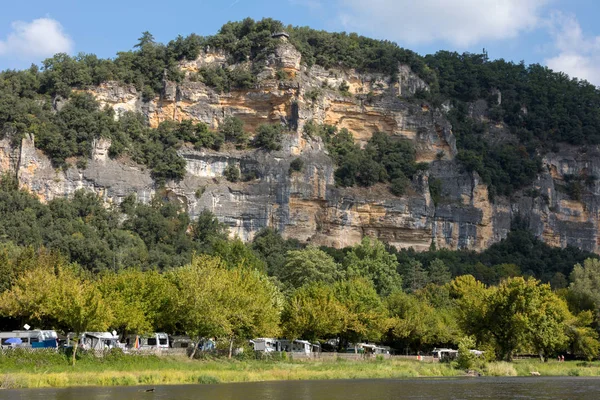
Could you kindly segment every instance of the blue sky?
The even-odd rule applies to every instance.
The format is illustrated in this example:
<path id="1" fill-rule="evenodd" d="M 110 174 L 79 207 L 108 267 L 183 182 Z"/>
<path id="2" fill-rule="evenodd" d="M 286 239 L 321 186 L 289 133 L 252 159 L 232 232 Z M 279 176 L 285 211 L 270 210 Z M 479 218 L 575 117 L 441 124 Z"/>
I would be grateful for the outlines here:
<path id="1" fill-rule="evenodd" d="M 441 49 L 478 52 L 485 47 L 491 58 L 502 58 L 529 63 L 538 62 L 600 85 L 600 25 L 596 22 L 600 12 L 600 2 L 592 0 L 302 0 L 235 0 L 211 1 L 105 0 L 101 3 L 70 0 L 31 0 L 4 4 L 0 16 L 0 69 L 26 67 L 60 51 L 75 54 L 79 52 L 94 53 L 103 57 L 113 57 L 117 51 L 130 49 L 142 31 L 150 30 L 158 41 L 166 42 L 180 34 L 185 35 L 193 32 L 202 35 L 214 34 L 224 22 L 251 17 L 256 19 L 271 17 L 293 25 L 304 25 L 331 31 L 353 31 L 372 37 L 392 40 L 405 47 L 426 55 Z"/>

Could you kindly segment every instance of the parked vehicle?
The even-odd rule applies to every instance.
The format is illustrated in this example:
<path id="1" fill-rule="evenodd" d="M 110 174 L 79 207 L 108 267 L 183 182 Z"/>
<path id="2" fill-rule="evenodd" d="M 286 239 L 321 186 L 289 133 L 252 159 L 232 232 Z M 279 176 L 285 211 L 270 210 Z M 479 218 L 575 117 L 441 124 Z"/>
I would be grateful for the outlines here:
<path id="1" fill-rule="evenodd" d="M 255 351 L 270 352 L 281 351 L 281 347 L 280 343 L 277 339 L 271 338 L 257 338 L 250 341 Z"/>
<path id="2" fill-rule="evenodd" d="M 439 349 L 435 348 L 432 352 L 434 360 L 443 362 L 446 361 L 451 361 L 457 358 L 458 352 L 458 350 L 445 348 Z"/>
<path id="3" fill-rule="evenodd" d="M 167 349 L 170 347 L 168 334 L 164 333 L 153 333 L 148 335 L 135 335 L 133 334 L 125 336 L 124 340 L 124 344 L 127 349 Z"/>
<path id="4" fill-rule="evenodd" d="M 295 340 L 291 341 L 289 340 L 283 339 L 278 341 L 281 351 L 297 353 L 302 353 L 309 354 L 315 351 L 320 351 L 320 345 L 314 345 L 309 342 L 305 340 Z"/>
<path id="5" fill-rule="evenodd" d="M 108 332 L 85 332 L 80 335 L 78 344 L 82 349 L 89 350 L 105 350 L 115 348 L 120 348 L 124 347 L 118 342 L 118 336 Z M 73 333 L 68 333 L 67 338 L 66 347 L 73 346 L 73 339 L 76 335 Z"/>
<path id="6" fill-rule="evenodd" d="M 0 332 L 0 348 L 4 349 L 9 348 L 58 348 L 58 336 L 56 332 L 52 330 L 15 330 L 17 331 L 5 332 Z"/>

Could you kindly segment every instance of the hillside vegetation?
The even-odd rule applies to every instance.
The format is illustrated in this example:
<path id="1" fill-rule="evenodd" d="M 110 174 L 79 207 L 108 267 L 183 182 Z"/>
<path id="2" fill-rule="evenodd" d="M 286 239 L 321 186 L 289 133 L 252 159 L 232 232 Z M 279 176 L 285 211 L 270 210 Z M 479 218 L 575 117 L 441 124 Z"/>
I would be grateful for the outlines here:
<path id="1" fill-rule="evenodd" d="M 207 47 L 226 52 L 230 65 L 249 62 L 251 68 L 201 69 L 196 78 L 220 91 L 254 87 L 257 73 L 276 44 L 270 34 L 285 29 L 307 65 L 385 73 L 395 80 L 398 63 L 408 64 L 430 87 L 407 100 L 444 108 L 457 138 L 458 160 L 466 171 L 477 172 L 489 186 L 489 195 L 512 195 L 531 184 L 539 171 L 541 156 L 565 143 L 581 146 L 600 143 L 600 92 L 591 85 L 539 66 L 489 60 L 483 55 L 442 52 L 424 57 L 386 41 L 379 41 L 352 34 L 323 32 L 301 27 L 284 27 L 278 20 L 246 21 L 225 24 L 216 35 L 179 37 L 163 46 L 145 32 L 133 49 L 106 61 L 85 53 L 74 57 L 60 54 L 26 70 L 0 72 L 0 134 L 18 147 L 24 135 L 35 134 L 35 145 L 49 156 L 56 168 L 68 168 L 70 161 L 85 169 L 95 139 L 111 138 L 110 157 L 126 156 L 149 168 L 158 185 L 157 196 L 147 205 L 130 196 L 118 205 L 105 205 L 96 195 L 79 191 L 69 199 L 55 199 L 43 205 L 36 196 L 19 189 L 13 176 L 4 176 L 0 184 L 0 326 L 11 330 L 29 321 L 39 326 L 64 330 L 166 331 L 200 337 L 218 337 L 226 348 L 254 336 L 281 335 L 316 340 L 340 338 L 343 343 L 365 340 L 384 342 L 402 349 L 425 350 L 438 346 L 459 346 L 465 366 L 471 362 L 464 350 L 477 345 L 493 358 L 509 360 L 522 351 L 548 357 L 564 351 L 580 359 L 598 356 L 600 265 L 595 255 L 571 248 L 555 250 L 518 227 L 504 240 L 481 253 L 431 249 L 427 252 L 399 251 L 369 237 L 347 249 L 318 248 L 284 238 L 272 230 L 262 230 L 250 244 L 228 237 L 226 227 L 206 210 L 193 220 L 180 204 L 170 201 L 161 184 L 185 177 L 185 161 L 176 151 L 186 143 L 198 149 L 233 146 L 241 150 L 279 151 L 287 126 L 260 125 L 252 141 L 239 118 L 227 117 L 216 132 L 203 123 L 165 122 L 151 129 L 142 114 L 126 113 L 115 120 L 113 111 L 102 108 L 84 89 L 112 80 L 134 85 L 147 100 L 160 94 L 164 80 L 184 80 L 177 63 L 194 59 Z M 355 145 L 351 131 L 310 123 L 304 133 L 323 142 L 337 166 L 336 183 L 341 186 L 387 184 L 394 195 L 403 196 L 412 178 L 429 167 L 418 162 L 412 145 L 377 132 L 362 149 Z M 570 177 L 574 196 L 596 180 L 594 176 Z M 231 181 L 261 178 L 229 167 L 224 174 Z M 498 125 L 504 132 L 503 140 L 492 142 L 488 132 Z M 473 103 L 484 101 L 483 115 L 473 115 Z M 290 166 L 290 173 L 303 169 L 301 159 Z M 434 203 L 439 191 L 431 176 Z"/>
<path id="2" fill-rule="evenodd" d="M 424 351 L 436 346 L 455 346 L 468 340 L 502 359 L 509 359 L 517 352 L 535 352 L 547 357 L 563 351 L 582 358 L 595 358 L 600 347 L 596 332 L 599 301 L 596 288 L 600 287 L 600 263 L 591 255 L 575 249 L 552 249 L 522 231 L 512 232 L 506 240 L 481 253 L 442 250 L 419 253 L 389 249 L 379 241 L 367 238 L 355 246 L 341 250 L 300 245 L 296 240 L 285 240 L 272 230 L 264 230 L 249 244 L 227 238 L 224 226 L 208 211 L 193 220 L 177 205 L 156 198 L 149 206 L 129 198 L 118 207 L 106 208 L 97 196 L 80 191 L 71 200 L 59 199 L 44 204 L 27 192 L 20 191 L 7 176 L 0 186 L 0 238 L 0 328 L 13 330 L 25 323 L 67 331 L 116 329 L 120 332 L 144 332 L 158 330 L 195 336 L 223 338 L 225 350 L 231 341 L 241 342 L 254 336 L 279 335 L 317 340 L 340 338 L 342 344 L 365 340 L 384 342 L 396 347 Z M 555 291 L 533 277 L 549 280 Z M 506 320 L 497 320 L 501 309 Z M 527 318 L 524 324 L 512 319 Z"/>
<path id="3" fill-rule="evenodd" d="M 408 64 L 431 88 L 416 95 L 435 106 L 445 103 L 451 106 L 447 116 L 452 123 L 459 151 L 458 159 L 468 171 L 476 171 L 490 187 L 489 195 L 509 195 L 531 183 L 539 170 L 541 156 L 563 142 L 577 145 L 600 144 L 600 93 L 594 86 L 536 64 L 528 66 L 500 60 L 488 60 L 485 54 L 459 54 L 444 51 L 422 57 L 391 42 L 375 40 L 354 34 L 323 32 L 304 27 L 284 26 L 281 22 L 269 19 L 259 21 L 247 20 L 225 24 L 215 36 L 201 37 L 193 34 L 187 37 L 179 37 L 165 45 L 155 42 L 151 34 L 145 31 L 132 51 L 119 52 L 114 59 L 100 59 L 89 53 L 72 57 L 61 53 L 44 61 L 41 68 L 35 66 L 23 71 L 5 71 L 0 74 L 0 136 L 11 138 L 16 145 L 26 132 L 36 134 L 36 145 L 50 156 L 56 166 L 66 166 L 69 157 L 90 157 L 92 140 L 102 137 L 114 139 L 110 154 L 113 158 L 127 152 L 136 161 L 149 167 L 159 182 L 169 179 L 182 179 L 186 162 L 174 152 L 185 141 L 200 147 L 218 148 L 223 141 L 223 134 L 211 132 L 204 126 L 178 128 L 171 123 L 154 131 L 147 128 L 142 117 L 130 114 L 124 121 L 115 122 L 110 111 L 103 110 L 88 96 L 73 93 L 73 89 L 84 89 L 112 80 L 134 85 L 148 100 L 161 93 L 164 79 L 180 82 L 184 77 L 177 62 L 194 59 L 206 48 L 225 51 L 232 65 L 250 60 L 253 68 L 201 69 L 198 79 L 221 90 L 252 87 L 257 83 L 255 75 L 278 43 L 270 34 L 284 30 L 290 34 L 290 42 L 302 53 L 302 62 L 308 65 L 317 64 L 327 68 L 354 68 L 360 71 L 385 73 L 396 79 L 398 63 Z M 486 133 L 490 125 L 503 122 L 512 135 L 500 143 L 492 143 Z M 576 197 L 596 180 L 594 176 L 574 177 L 571 193 Z M 478 99 L 488 103 L 485 119 L 470 116 L 469 105 Z M 339 179 L 345 185 L 357 183 L 365 185 L 378 181 L 376 168 L 371 168 L 366 179 Z M 73 97 L 57 114 L 52 110 L 55 100 Z M 396 187 L 402 186 L 401 179 L 390 176 Z M 345 160 L 339 160 L 340 170 L 349 167 Z M 270 151 L 278 147 L 266 146 Z"/>

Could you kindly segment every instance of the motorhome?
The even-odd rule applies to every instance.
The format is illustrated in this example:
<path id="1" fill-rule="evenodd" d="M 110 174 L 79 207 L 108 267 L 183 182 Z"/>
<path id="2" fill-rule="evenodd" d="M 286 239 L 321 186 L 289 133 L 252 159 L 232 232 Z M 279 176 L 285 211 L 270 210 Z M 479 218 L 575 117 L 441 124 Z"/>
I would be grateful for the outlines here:
<path id="1" fill-rule="evenodd" d="M 154 333 L 147 335 L 129 335 L 125 336 L 124 341 L 125 347 L 129 349 L 167 349 L 170 347 L 168 334 L 164 333 Z"/>
<path id="2" fill-rule="evenodd" d="M 121 348 L 122 346 L 118 340 L 118 336 L 108 332 L 84 332 L 79 337 L 78 345 L 85 350 L 105 350 L 115 348 Z M 73 340 L 76 335 L 70 332 L 67 336 L 67 340 L 66 347 L 73 346 Z"/>
<path id="3" fill-rule="evenodd" d="M 281 351 L 281 346 L 279 341 L 273 338 L 257 338 L 250 341 L 253 346 L 254 351 L 269 352 Z"/>
<path id="4" fill-rule="evenodd" d="M 17 347 L 22 348 L 57 348 L 58 344 L 58 337 L 56 332 L 52 330 L 15 330 L 17 331 L 5 332 L 0 332 L 0 348 L 6 349 L 7 348 L 13 348 Z"/>
<path id="5" fill-rule="evenodd" d="M 294 340 L 292 341 L 283 339 L 278 341 L 281 351 L 297 353 L 301 353 L 310 354 L 313 350 L 314 346 L 309 342 L 305 340 Z"/>
<path id="6" fill-rule="evenodd" d="M 389 348 L 372 344 L 361 344 L 361 346 L 365 355 L 389 355 L 390 353 Z"/>
<path id="7" fill-rule="evenodd" d="M 432 352 L 434 360 L 443 362 L 446 361 L 451 361 L 457 358 L 458 352 L 458 350 L 444 348 L 440 349 L 435 348 Z"/>

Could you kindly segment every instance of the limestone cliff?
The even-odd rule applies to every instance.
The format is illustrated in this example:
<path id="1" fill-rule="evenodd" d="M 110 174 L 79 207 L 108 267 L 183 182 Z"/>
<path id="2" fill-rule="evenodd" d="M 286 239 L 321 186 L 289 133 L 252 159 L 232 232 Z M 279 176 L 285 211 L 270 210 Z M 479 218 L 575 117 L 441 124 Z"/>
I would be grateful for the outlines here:
<path id="1" fill-rule="evenodd" d="M 146 103 L 134 87 L 108 81 L 91 91 L 101 104 L 113 107 L 118 114 L 124 111 L 137 111 L 146 115 L 150 124 L 156 127 L 161 121 L 190 119 L 204 122 L 216 130 L 227 115 L 233 115 L 243 120 L 248 131 L 252 132 L 262 123 L 284 123 L 293 129 L 284 139 L 282 151 L 268 152 L 260 150 L 197 151 L 187 146 L 178 151 L 187 163 L 187 174 L 181 182 L 167 182 L 166 188 L 170 198 L 181 203 L 193 217 L 206 207 L 231 227 L 231 233 L 249 241 L 263 227 L 275 227 L 285 236 L 320 245 L 340 247 L 356 244 L 364 235 L 377 237 L 395 246 L 426 250 L 433 243 L 439 248 L 482 250 L 505 237 L 516 214 L 523 217 L 533 232 L 547 243 L 558 246 L 572 245 L 591 251 L 599 251 L 598 209 L 600 190 L 597 184 L 578 201 L 571 200 L 560 188 L 566 176 L 586 174 L 600 175 L 600 149 L 589 149 L 584 153 L 574 148 L 561 147 L 559 152 L 546 155 L 543 161 L 544 168 L 534 185 L 511 198 L 496 198 L 493 203 L 488 200 L 488 190 L 476 174 L 468 174 L 454 161 L 457 151 L 451 126 L 442 112 L 418 101 L 413 96 L 417 90 L 427 90 L 427 85 L 406 66 L 399 65 L 397 82 L 382 74 L 367 74 L 349 70 L 326 70 L 318 66 L 308 67 L 302 63 L 300 53 L 284 40 L 265 63 L 255 88 L 221 94 L 194 79 L 195 73 L 204 65 L 228 68 L 225 54 L 204 52 L 197 60 L 180 64 L 187 77 L 180 83 L 165 81 L 163 94 Z M 125 158 L 114 160 L 106 155 L 111 142 L 98 140 L 85 169 L 55 170 L 46 156 L 34 147 L 34 138 L 30 136 L 17 148 L 12 148 L 8 141 L 0 141 L 0 169 L 17 174 L 21 185 L 45 200 L 66 196 L 81 188 L 96 192 L 108 202 L 119 202 L 131 192 L 142 201 L 149 201 L 157 189 L 147 170 Z M 402 197 L 393 196 L 384 185 L 367 188 L 339 188 L 334 185 L 334 166 L 320 139 L 307 137 L 302 130 L 308 120 L 349 128 L 358 143 L 364 144 L 377 130 L 412 141 L 417 151 L 417 161 L 430 163 L 430 170 L 415 177 L 410 192 Z M 231 164 L 237 164 L 242 172 L 251 171 L 258 177 L 251 182 L 231 183 L 222 178 L 224 169 Z M 429 180 L 439 180 L 442 194 L 437 205 L 429 194 Z M 299 156 L 305 163 L 302 172 L 289 173 L 290 162 Z"/>

